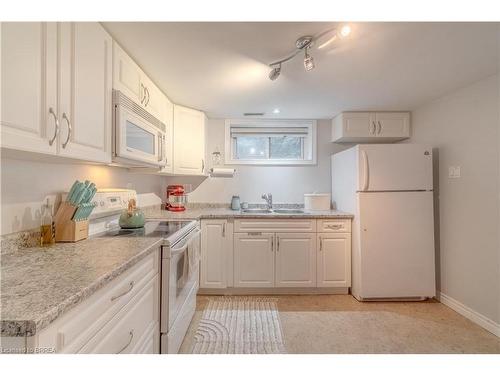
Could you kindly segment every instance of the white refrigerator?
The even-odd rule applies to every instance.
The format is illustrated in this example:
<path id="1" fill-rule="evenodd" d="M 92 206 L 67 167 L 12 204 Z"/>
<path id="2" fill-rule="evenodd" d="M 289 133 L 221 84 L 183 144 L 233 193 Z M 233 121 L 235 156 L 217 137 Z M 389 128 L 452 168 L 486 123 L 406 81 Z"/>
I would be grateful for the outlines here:
<path id="1" fill-rule="evenodd" d="M 435 296 L 435 268 L 432 148 L 423 145 L 407 144 L 387 144 L 367 145 L 363 144 L 332 155 L 332 198 L 334 206 L 339 210 L 353 213 L 352 238 L 352 294 L 359 300 L 418 300 Z"/>

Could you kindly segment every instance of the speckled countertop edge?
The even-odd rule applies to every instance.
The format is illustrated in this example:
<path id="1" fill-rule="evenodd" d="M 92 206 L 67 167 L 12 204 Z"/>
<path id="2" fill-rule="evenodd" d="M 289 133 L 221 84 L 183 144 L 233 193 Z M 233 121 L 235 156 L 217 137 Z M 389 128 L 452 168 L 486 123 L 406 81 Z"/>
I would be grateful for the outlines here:
<path id="1" fill-rule="evenodd" d="M 6 337 L 21 336 L 33 336 L 68 311 L 106 285 L 144 258 L 157 248 L 163 240 L 162 238 L 157 238 L 138 253 L 132 256 L 119 266 L 114 268 L 97 278 L 91 283 L 53 307 L 45 311 L 35 319 L 21 319 L 17 320 L 13 319 L 3 319 L 4 314 L 0 311 L 1 326 L 0 335 Z"/>
<path id="2" fill-rule="evenodd" d="M 347 219 L 352 219 L 354 215 L 344 212 L 335 210 L 317 211 L 306 211 L 303 213 L 269 213 L 261 214 L 240 212 L 240 210 L 236 211 L 226 207 L 188 207 L 185 211 L 179 212 L 174 212 L 156 209 L 145 210 L 145 215 L 147 219 L 159 219 L 168 220 L 173 219 L 184 220 L 191 219 L 195 220 L 206 219 L 228 219 L 232 218 L 263 219 Z"/>

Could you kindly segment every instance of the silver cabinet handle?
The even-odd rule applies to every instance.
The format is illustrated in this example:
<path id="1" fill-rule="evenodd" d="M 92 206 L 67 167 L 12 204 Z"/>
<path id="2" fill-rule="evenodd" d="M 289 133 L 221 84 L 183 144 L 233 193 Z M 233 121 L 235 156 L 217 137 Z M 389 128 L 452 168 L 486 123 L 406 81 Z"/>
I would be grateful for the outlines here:
<path id="1" fill-rule="evenodd" d="M 327 228 L 332 229 L 340 229 L 344 226 L 337 224 L 335 225 L 327 225 Z"/>
<path id="2" fill-rule="evenodd" d="M 204 172 L 205 166 L 204 159 L 202 159 L 202 174 Z"/>
<path id="3" fill-rule="evenodd" d="M 273 252 L 274 248 L 274 236 L 272 236 L 271 239 L 271 252 Z"/>
<path id="4" fill-rule="evenodd" d="M 134 332 L 133 328 L 130 332 L 129 330 L 129 340 L 127 344 L 115 354 L 119 354 L 123 352 L 131 343 L 134 337 Z"/>
<path id="5" fill-rule="evenodd" d="M 380 121 L 377 121 L 378 125 L 378 133 L 376 134 L 380 134 L 381 132 L 382 127 Z"/>
<path id="6" fill-rule="evenodd" d="M 129 293 L 133 289 L 134 285 L 134 281 L 131 281 L 129 284 L 129 289 L 126 291 L 118 295 L 111 298 L 111 301 L 113 301 Z"/>
<path id="7" fill-rule="evenodd" d="M 277 235 L 277 252 L 279 252 L 280 244 L 280 239 Z"/>
<path id="8" fill-rule="evenodd" d="M 49 114 L 50 114 L 54 117 L 55 125 L 55 131 L 52 139 L 49 140 L 49 145 L 52 146 L 52 145 L 57 137 L 57 136 L 59 132 L 59 122 L 57 117 L 52 107 L 50 107 L 49 110 Z"/>
<path id="9" fill-rule="evenodd" d="M 148 105 L 150 100 L 150 96 L 149 91 L 147 87 L 145 87 L 145 92 L 147 95 L 147 99 L 145 103 L 145 107 L 146 106 Z"/>
<path id="10" fill-rule="evenodd" d="M 62 146 L 64 149 L 67 145 L 70 139 L 71 134 L 72 130 L 72 126 L 70 121 L 66 114 L 66 113 L 63 112 L 62 117 L 67 123 L 68 129 L 68 133 L 66 141 L 62 144 Z"/>
<path id="11" fill-rule="evenodd" d="M 222 233 L 222 237 L 225 237 L 226 227 L 226 223 L 223 223 Z"/>
<path id="12" fill-rule="evenodd" d="M 145 98 L 146 97 L 145 94 L 145 87 L 141 82 L 141 104 L 144 104 Z"/>
<path id="13" fill-rule="evenodd" d="M 376 130 L 376 126 L 375 121 L 372 121 L 370 128 L 370 134 L 375 134 Z"/>
<path id="14" fill-rule="evenodd" d="M 319 251 L 322 251 L 322 237 L 318 238 L 320 239 L 320 242 Z"/>
<path id="15" fill-rule="evenodd" d="M 259 236 L 262 235 L 262 232 L 248 232 L 247 235 L 255 236 Z"/>

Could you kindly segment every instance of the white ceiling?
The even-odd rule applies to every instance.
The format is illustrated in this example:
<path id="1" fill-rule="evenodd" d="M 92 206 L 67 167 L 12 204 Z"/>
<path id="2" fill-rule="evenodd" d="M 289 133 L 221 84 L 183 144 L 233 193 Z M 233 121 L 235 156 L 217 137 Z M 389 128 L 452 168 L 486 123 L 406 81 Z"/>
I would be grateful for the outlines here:
<path id="1" fill-rule="evenodd" d="M 336 23 L 103 23 L 109 32 L 152 78 L 173 102 L 205 111 L 211 118 L 242 117 L 243 112 L 266 112 L 265 117 L 298 118 L 330 118 L 343 110 L 412 110 L 424 103 L 496 72 L 498 23 L 354 23 L 352 35 L 328 50 L 311 49 L 317 68 L 305 73 L 301 56 L 283 66 L 281 75 L 275 82 L 268 79 L 269 63 L 286 55 L 293 50 L 295 41 L 299 36 L 314 34 L 333 27 Z M 278 116 L 271 113 L 274 107 L 282 110 Z"/>

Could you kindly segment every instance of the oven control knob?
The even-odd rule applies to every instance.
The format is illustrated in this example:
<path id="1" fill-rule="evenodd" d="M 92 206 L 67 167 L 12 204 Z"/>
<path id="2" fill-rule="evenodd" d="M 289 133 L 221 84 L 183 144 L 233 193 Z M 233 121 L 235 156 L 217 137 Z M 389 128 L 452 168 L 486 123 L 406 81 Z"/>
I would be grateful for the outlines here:
<path id="1" fill-rule="evenodd" d="M 100 206 L 104 206 L 105 202 L 104 201 L 100 201 Z"/>

